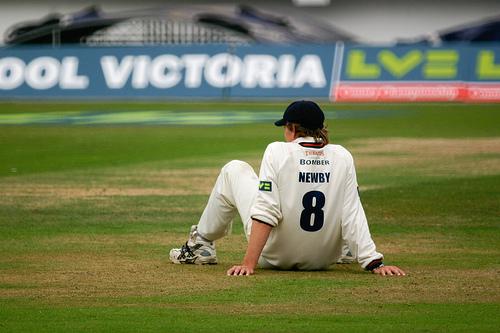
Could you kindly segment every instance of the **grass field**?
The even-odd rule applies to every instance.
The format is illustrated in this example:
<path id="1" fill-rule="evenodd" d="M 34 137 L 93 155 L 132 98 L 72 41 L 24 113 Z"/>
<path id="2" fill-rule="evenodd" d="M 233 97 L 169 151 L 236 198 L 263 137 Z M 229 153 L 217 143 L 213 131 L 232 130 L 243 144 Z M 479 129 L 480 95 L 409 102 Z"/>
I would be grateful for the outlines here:
<path id="1" fill-rule="evenodd" d="M 357 264 L 335 266 L 324 272 L 291 272 L 260 270 L 252 277 L 227 277 L 224 272 L 242 258 L 246 246 L 239 221 L 235 222 L 232 235 L 218 242 L 219 265 L 206 267 L 179 266 L 168 263 L 168 250 L 185 242 L 190 225 L 197 222 L 220 167 L 231 159 L 244 159 L 257 168 L 267 143 L 282 139 L 282 131 L 265 120 L 280 116 L 285 103 L 49 103 L 0 103 L 0 332 L 390 332 L 498 332 L 500 317 L 500 105 L 415 104 L 409 105 L 324 105 L 332 140 L 347 147 L 355 157 L 363 202 L 378 250 L 385 254 L 387 263 L 400 265 L 409 275 L 403 278 L 384 278 L 364 272 Z M 163 121 L 129 122 L 126 117 L 154 110 Z M 236 120 L 230 124 L 203 126 L 225 121 L 220 112 L 234 116 Z M 100 121 L 88 122 L 86 117 L 98 113 Z"/>

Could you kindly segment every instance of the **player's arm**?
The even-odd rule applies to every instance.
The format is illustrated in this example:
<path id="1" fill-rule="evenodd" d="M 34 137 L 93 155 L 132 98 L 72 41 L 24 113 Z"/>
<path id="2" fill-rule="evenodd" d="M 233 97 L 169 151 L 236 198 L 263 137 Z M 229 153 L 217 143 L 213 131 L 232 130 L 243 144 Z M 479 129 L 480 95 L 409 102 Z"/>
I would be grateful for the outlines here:
<path id="1" fill-rule="evenodd" d="M 342 227 L 343 237 L 348 243 L 350 249 L 356 251 L 356 256 L 363 268 L 376 274 L 384 276 L 405 276 L 405 272 L 396 266 L 385 266 L 383 263 L 383 256 L 376 251 L 376 247 L 371 237 L 365 213 L 362 206 L 357 188 L 356 174 L 352 158 L 349 154 L 350 159 L 349 172 L 346 181 L 346 190 L 342 221 Z"/>
<path id="2" fill-rule="evenodd" d="M 236 265 L 231 268 L 227 271 L 227 275 L 250 275 L 254 274 L 255 267 L 256 267 L 261 253 L 266 243 L 270 233 L 272 229 L 272 226 L 254 219 L 252 225 L 251 233 L 249 238 L 249 242 L 245 256 L 241 265 Z"/>

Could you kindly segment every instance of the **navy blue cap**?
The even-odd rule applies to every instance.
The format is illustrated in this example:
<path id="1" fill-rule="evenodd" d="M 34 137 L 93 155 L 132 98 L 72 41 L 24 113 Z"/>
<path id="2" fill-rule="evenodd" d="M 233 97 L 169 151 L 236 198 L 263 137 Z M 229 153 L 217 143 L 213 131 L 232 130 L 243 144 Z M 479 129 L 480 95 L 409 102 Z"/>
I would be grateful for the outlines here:
<path id="1" fill-rule="evenodd" d="M 275 122 L 275 126 L 283 126 L 287 123 L 295 123 L 299 124 L 303 127 L 309 129 L 314 130 L 323 128 L 323 125 L 325 118 L 324 114 L 320 107 L 315 102 L 311 101 L 303 100 L 292 102 L 288 107 L 287 107 L 283 115 L 283 118 Z"/>

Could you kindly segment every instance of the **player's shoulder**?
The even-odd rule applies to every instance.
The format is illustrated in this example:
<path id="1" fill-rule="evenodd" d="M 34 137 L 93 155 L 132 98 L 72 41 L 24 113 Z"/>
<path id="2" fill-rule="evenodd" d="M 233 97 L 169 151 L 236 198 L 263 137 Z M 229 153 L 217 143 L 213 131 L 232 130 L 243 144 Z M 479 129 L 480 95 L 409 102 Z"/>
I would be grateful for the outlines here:
<path id="1" fill-rule="evenodd" d="M 351 154 L 349 150 L 343 146 L 339 144 L 335 144 L 331 143 L 325 146 L 327 148 L 341 155 L 350 156 L 351 156 Z"/>
<path id="2" fill-rule="evenodd" d="M 267 146 L 266 151 L 271 151 L 275 152 L 280 151 L 286 151 L 290 148 L 290 144 L 286 142 L 277 141 L 275 142 L 269 143 Z"/>
<path id="3" fill-rule="evenodd" d="M 266 160 L 280 158 L 283 156 L 287 155 L 289 152 L 286 147 L 284 142 L 280 142 L 276 141 L 268 144 L 264 152 L 264 159 L 268 159 Z"/>
<path id="4" fill-rule="evenodd" d="M 344 159 L 348 161 L 352 161 L 353 157 L 349 150 L 343 146 L 338 144 L 328 144 L 328 145 L 324 147 L 327 149 L 337 156 L 337 158 Z"/>
<path id="5" fill-rule="evenodd" d="M 287 142 L 274 141 L 276 142 L 272 142 L 267 145 L 267 148 L 270 149 L 271 149 L 284 146 L 286 143 Z"/>

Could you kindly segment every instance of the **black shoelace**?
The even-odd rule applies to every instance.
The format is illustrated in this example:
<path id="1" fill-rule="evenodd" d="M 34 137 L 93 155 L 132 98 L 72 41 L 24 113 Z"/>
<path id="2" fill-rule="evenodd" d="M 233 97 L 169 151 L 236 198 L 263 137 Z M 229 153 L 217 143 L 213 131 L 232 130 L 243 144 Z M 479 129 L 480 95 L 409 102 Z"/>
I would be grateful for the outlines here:
<path id="1" fill-rule="evenodd" d="M 186 259 L 184 258 L 194 257 L 194 254 L 191 249 L 187 244 L 187 241 L 181 248 L 181 253 L 180 251 L 179 259 Z M 186 256 L 187 253 L 187 257 Z"/>

